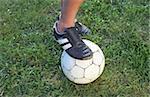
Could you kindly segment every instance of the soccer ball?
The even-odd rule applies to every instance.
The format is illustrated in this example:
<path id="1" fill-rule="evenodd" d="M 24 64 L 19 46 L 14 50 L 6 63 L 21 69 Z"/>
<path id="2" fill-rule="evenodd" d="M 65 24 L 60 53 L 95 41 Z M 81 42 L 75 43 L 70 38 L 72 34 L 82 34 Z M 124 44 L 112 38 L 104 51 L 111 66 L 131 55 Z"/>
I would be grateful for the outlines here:
<path id="1" fill-rule="evenodd" d="M 83 42 L 91 49 L 93 53 L 93 57 L 92 58 L 87 60 L 83 60 L 75 59 L 70 56 L 64 51 L 63 52 L 61 56 L 61 67 L 63 71 L 63 72 L 69 80 L 70 80 L 75 83 L 80 84 L 86 84 L 92 82 L 98 78 L 102 73 L 104 69 L 105 65 L 105 59 L 104 55 L 102 51 L 99 47 L 99 46 L 92 42 L 88 40 L 83 39 Z"/>

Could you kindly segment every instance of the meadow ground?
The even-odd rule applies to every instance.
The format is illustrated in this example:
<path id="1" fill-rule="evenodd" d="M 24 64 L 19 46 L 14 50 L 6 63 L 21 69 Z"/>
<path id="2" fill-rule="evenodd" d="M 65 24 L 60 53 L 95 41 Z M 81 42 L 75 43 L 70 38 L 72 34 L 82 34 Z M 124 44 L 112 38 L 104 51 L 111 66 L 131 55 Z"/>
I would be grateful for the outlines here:
<path id="1" fill-rule="evenodd" d="M 60 60 L 60 56 L 62 51 L 58 44 L 54 40 L 52 33 L 53 32 L 52 28 L 57 16 L 59 15 L 60 7 L 59 9 L 60 1 L 58 0 L 0 0 L 0 97 L 150 97 L 150 84 L 149 86 L 150 76 L 149 71 L 150 67 L 148 64 L 150 60 L 148 59 L 150 54 L 149 51 L 149 30 L 148 26 L 149 22 L 149 4 L 148 0 L 87 0 L 82 6 L 79 12 L 77 17 L 79 21 L 85 24 L 92 29 L 92 33 L 88 36 L 84 37 L 98 44 L 104 52 L 106 59 L 106 66 L 104 71 L 101 77 L 100 77 L 94 82 L 87 85 L 77 85 L 71 82 L 64 76 L 62 72 L 59 68 Z"/>

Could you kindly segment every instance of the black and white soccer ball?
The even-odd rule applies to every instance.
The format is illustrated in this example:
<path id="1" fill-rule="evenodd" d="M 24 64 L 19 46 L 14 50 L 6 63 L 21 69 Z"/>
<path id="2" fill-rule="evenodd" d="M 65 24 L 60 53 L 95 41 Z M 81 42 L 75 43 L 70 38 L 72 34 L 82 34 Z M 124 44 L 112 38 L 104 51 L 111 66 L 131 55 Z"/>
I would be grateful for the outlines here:
<path id="1" fill-rule="evenodd" d="M 87 60 L 83 60 L 75 59 L 70 56 L 64 51 L 63 52 L 61 58 L 61 67 L 63 71 L 63 72 L 69 80 L 75 83 L 80 84 L 87 84 L 94 81 L 95 80 L 101 75 L 104 69 L 105 65 L 105 58 L 103 53 L 99 46 L 92 42 L 88 40 L 84 40 L 86 39 L 83 40 L 86 45 L 91 49 L 93 53 L 93 57 L 91 59 Z"/>

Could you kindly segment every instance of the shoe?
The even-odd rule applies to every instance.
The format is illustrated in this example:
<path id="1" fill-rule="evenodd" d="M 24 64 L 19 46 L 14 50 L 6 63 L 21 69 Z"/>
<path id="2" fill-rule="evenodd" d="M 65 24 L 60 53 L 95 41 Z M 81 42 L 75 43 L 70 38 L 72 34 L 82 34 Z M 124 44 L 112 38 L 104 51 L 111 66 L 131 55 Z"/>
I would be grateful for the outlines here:
<path id="1" fill-rule="evenodd" d="M 66 29 L 65 30 L 63 34 L 59 34 L 58 30 L 57 29 L 57 23 L 59 22 L 55 22 L 54 27 L 54 36 L 56 40 L 68 54 L 72 57 L 76 59 L 85 60 L 86 60 L 91 58 L 93 54 L 91 50 L 82 40 L 80 35 L 79 34 L 80 32 L 78 31 L 80 30 L 75 27 L 71 27 Z"/>

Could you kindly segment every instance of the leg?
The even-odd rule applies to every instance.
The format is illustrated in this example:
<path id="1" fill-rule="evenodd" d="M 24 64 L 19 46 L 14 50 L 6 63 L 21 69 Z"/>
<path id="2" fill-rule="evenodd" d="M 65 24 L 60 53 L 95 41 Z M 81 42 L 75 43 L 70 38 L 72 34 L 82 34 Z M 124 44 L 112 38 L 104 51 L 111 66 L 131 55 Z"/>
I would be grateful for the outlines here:
<path id="1" fill-rule="evenodd" d="M 75 18 L 80 6 L 83 2 L 85 0 L 61 0 L 61 19 L 59 21 L 58 26 L 58 30 L 61 32 L 63 32 L 65 28 L 74 27 L 75 23 L 74 22 Z"/>
<path id="2" fill-rule="evenodd" d="M 81 36 L 79 34 L 81 30 L 78 29 L 79 27 L 77 29 L 77 23 L 75 23 L 75 18 L 80 6 L 83 2 L 85 0 L 60 0 L 62 1 L 61 4 L 62 8 L 61 6 L 61 15 L 60 19 L 57 19 L 59 20 L 55 22 L 54 27 L 54 36 L 56 40 L 69 55 L 74 58 L 79 59 L 87 59 L 91 58 L 93 54 L 91 50 L 82 40 Z M 80 28 L 85 28 L 80 24 L 79 23 Z M 65 29 L 65 33 L 64 31 Z"/>

